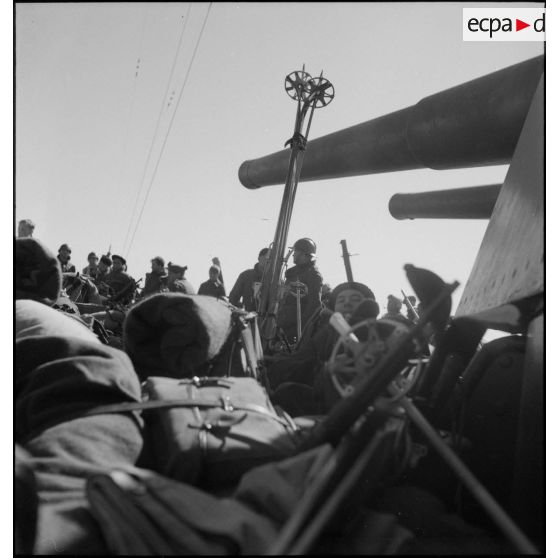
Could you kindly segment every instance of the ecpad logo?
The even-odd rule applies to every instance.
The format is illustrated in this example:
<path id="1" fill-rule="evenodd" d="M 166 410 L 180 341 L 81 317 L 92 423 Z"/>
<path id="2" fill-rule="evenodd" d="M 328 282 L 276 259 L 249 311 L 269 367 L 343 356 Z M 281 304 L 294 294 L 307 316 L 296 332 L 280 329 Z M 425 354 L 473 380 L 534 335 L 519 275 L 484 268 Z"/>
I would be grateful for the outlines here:
<path id="1" fill-rule="evenodd" d="M 515 28 L 513 27 L 511 18 L 505 18 L 501 19 L 497 18 L 486 18 L 480 19 L 474 18 L 470 18 L 467 23 L 469 31 L 474 32 L 480 31 L 489 32 L 491 38 L 495 32 L 501 31 L 504 32 L 519 31 L 528 27 L 531 25 L 515 17 Z M 541 17 L 535 20 L 534 25 L 534 30 L 537 32 L 544 32 L 545 14 L 543 13 Z"/>
<path id="2" fill-rule="evenodd" d="M 463 8 L 463 41 L 545 41 L 545 9 L 539 8 Z"/>

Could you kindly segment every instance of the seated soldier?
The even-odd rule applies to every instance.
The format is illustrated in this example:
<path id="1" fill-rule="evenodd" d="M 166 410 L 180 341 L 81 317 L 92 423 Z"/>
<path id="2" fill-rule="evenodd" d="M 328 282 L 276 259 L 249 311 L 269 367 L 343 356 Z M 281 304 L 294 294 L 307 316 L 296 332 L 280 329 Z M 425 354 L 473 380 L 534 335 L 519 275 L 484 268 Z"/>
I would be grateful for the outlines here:
<path id="1" fill-rule="evenodd" d="M 94 280 L 95 285 L 98 289 L 101 295 L 106 296 L 109 294 L 109 289 L 106 283 L 106 278 L 111 270 L 112 264 L 112 259 L 107 255 L 102 255 L 99 262 L 96 276 Z"/>
<path id="2" fill-rule="evenodd" d="M 112 294 L 111 299 L 115 302 L 121 302 L 126 305 L 133 297 L 135 289 L 132 287 L 132 283 L 135 287 L 135 281 L 129 274 L 124 271 L 124 266 L 126 265 L 126 261 L 122 256 L 116 255 L 112 255 L 112 270 L 108 273 L 104 279 L 104 282 L 114 294 Z"/>
<path id="3" fill-rule="evenodd" d="M 71 250 L 69 246 L 65 243 L 60 246 L 57 257 L 60 263 L 62 272 L 65 273 L 75 273 L 76 269 L 74 265 L 70 262 L 71 255 Z"/>
<path id="4" fill-rule="evenodd" d="M 304 414 L 318 414 L 322 412 L 322 407 L 319 401 L 322 392 L 320 373 L 324 363 L 328 360 L 339 335 L 329 323 L 329 319 L 334 312 L 340 312 L 350 324 L 355 324 L 367 318 L 376 318 L 380 312 L 371 289 L 361 283 L 349 282 L 337 286 L 332 292 L 329 308 L 322 313 L 319 326 L 313 335 L 307 338 L 296 353 L 272 364 L 268 371 L 268 378 L 272 388 L 277 388 L 271 395 L 271 400 L 293 416 Z"/>
<path id="5" fill-rule="evenodd" d="M 63 272 L 63 290 L 68 297 L 73 301 L 77 302 L 86 303 L 102 304 L 102 300 L 95 281 L 98 270 L 98 258 L 93 251 L 88 256 L 89 265 L 85 267 L 81 273 L 76 271 L 72 272 L 67 271 Z"/>
<path id="6" fill-rule="evenodd" d="M 146 274 L 145 279 L 145 285 L 141 295 L 144 297 L 153 294 L 161 292 L 165 289 L 167 278 L 165 267 L 165 261 L 161 256 L 156 256 L 151 261 L 151 272 Z"/>
<path id="7" fill-rule="evenodd" d="M 102 298 L 97 288 L 92 279 L 88 276 L 76 272 L 74 273 L 63 273 L 63 295 L 65 293 L 72 301 L 82 303 L 102 304 Z"/>
<path id="8" fill-rule="evenodd" d="M 98 265 L 99 259 L 95 252 L 90 252 L 87 257 L 88 262 L 87 266 L 83 268 L 82 273 L 88 276 L 94 280 L 96 277 L 98 270 Z"/>
<path id="9" fill-rule="evenodd" d="M 316 367 L 327 360 L 338 335 L 328 321 L 333 312 L 340 312 L 349 321 L 357 308 L 364 300 L 369 299 L 375 302 L 373 293 L 366 285 L 356 282 L 347 282 L 339 285 L 332 291 L 329 302 L 329 309 L 323 310 L 303 337 L 297 351 L 290 355 L 279 358 L 268 367 L 267 375 L 271 388 L 275 389 L 281 384 L 287 382 L 296 382 L 313 385 Z"/>

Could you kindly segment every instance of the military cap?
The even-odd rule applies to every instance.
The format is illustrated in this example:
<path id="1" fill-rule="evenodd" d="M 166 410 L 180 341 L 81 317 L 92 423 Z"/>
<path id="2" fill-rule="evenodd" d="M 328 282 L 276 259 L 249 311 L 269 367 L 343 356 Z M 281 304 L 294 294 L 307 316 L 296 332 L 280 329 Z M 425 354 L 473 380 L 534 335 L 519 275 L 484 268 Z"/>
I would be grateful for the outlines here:
<path id="1" fill-rule="evenodd" d="M 371 289 L 364 284 L 357 282 L 345 282 L 336 286 L 331 293 L 328 303 L 330 309 L 334 309 L 337 296 L 342 292 L 349 289 L 359 291 L 365 298 L 369 298 L 375 301 L 375 297 Z"/>

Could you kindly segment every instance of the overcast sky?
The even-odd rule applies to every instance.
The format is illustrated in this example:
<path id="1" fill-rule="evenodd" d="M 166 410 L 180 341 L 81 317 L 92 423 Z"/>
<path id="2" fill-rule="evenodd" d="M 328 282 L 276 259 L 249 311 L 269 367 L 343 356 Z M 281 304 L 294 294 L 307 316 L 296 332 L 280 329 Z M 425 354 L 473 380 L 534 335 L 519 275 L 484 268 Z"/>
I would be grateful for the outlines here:
<path id="1" fill-rule="evenodd" d="M 228 293 L 239 273 L 255 263 L 258 251 L 273 240 L 283 187 L 275 186 L 252 191 L 242 187 L 236 175 L 241 162 L 280 150 L 293 131 L 296 104 L 284 92 L 284 77 L 304 64 L 312 76 L 322 72 L 335 86 L 335 100 L 314 114 L 310 139 L 413 105 L 421 98 L 543 53 L 543 42 L 463 42 L 461 28 L 463 6 L 474 7 L 473 3 L 343 3 L 212 3 L 170 3 L 78 3 L 16 4 L 16 219 L 31 218 L 36 224 L 36 235 L 55 252 L 64 241 L 72 246 L 72 258 L 79 270 L 86 265 L 87 252 L 127 254 L 130 274 L 142 278 L 155 254 L 189 267 L 187 275 L 196 288 L 205 280 L 212 256 L 220 257 Z M 421 220 L 399 221 L 391 217 L 387 207 L 391 195 L 504 182 L 507 166 L 445 171 L 422 170 L 300 183 L 290 228 L 289 245 L 302 236 L 312 237 L 318 245 L 318 267 L 332 287 L 345 279 L 340 240 L 347 239 L 355 278 L 370 285 L 384 311 L 387 294 L 409 289 L 402 267 L 406 262 L 431 269 L 448 281 L 460 280 L 455 308 L 483 236 L 488 221 Z M 517 4 L 513 7 L 534 7 L 534 3 Z"/>

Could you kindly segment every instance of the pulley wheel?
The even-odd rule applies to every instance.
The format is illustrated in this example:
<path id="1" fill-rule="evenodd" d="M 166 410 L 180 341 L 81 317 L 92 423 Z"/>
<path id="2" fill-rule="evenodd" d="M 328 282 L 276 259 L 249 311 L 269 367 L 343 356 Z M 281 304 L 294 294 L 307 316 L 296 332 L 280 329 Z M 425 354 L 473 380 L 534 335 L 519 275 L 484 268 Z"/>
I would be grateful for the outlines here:
<path id="1" fill-rule="evenodd" d="M 305 100 L 308 95 L 308 83 L 312 78 L 306 71 L 294 71 L 285 77 L 285 89 L 287 93 L 292 99 L 299 100 Z"/>
<path id="2" fill-rule="evenodd" d="M 330 81 L 323 77 L 311 78 L 307 85 L 309 91 L 306 97 L 307 102 L 311 103 L 315 101 L 315 108 L 321 108 L 328 105 L 333 100 L 335 92 L 334 93 L 334 88 Z"/>

